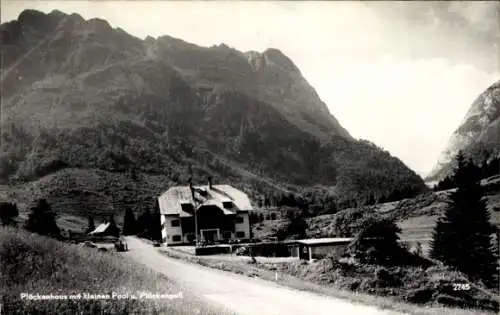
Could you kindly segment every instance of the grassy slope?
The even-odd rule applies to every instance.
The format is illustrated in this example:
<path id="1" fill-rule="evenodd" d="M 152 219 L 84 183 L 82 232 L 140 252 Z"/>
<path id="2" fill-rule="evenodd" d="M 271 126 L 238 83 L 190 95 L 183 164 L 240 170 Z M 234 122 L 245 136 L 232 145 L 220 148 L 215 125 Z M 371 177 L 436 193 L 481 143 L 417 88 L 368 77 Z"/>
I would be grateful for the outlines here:
<path id="1" fill-rule="evenodd" d="M 402 230 L 401 237 L 404 240 L 423 240 L 424 245 L 427 239 L 431 238 L 432 232 L 436 221 L 444 211 L 447 205 L 449 191 L 443 191 L 443 192 L 423 194 L 415 198 L 363 207 L 362 211 L 379 213 L 380 215 L 395 218 Z M 307 232 L 308 236 L 313 237 L 331 237 L 335 236 L 335 230 L 333 224 L 336 214 L 327 214 L 307 219 L 309 225 Z M 500 212 L 493 210 L 500 207 L 500 192 L 496 188 L 500 180 L 500 176 L 484 180 L 483 184 L 487 185 L 489 191 L 485 197 L 488 208 L 491 214 L 491 222 L 495 225 L 500 227 Z M 252 226 L 255 237 L 262 238 L 273 235 L 279 228 L 285 224 L 285 220 L 265 220 L 261 223 Z"/>
<path id="2" fill-rule="evenodd" d="M 9 228 L 0 228 L 0 296 L 6 314 L 31 314 L 37 312 L 48 314 L 93 314 L 97 313 L 116 314 L 135 314 L 139 313 L 162 314 L 221 314 L 210 309 L 199 300 L 167 279 L 144 267 L 125 260 L 117 252 L 102 253 L 90 248 L 66 244 L 21 230 Z M 20 293 L 43 294 L 74 294 L 86 292 L 92 294 L 107 294 L 113 291 L 121 294 L 128 293 L 132 294 L 138 291 L 167 294 L 177 294 L 182 291 L 184 295 L 182 299 L 103 300 L 99 301 L 86 300 L 74 301 L 29 301 L 20 299 Z"/>

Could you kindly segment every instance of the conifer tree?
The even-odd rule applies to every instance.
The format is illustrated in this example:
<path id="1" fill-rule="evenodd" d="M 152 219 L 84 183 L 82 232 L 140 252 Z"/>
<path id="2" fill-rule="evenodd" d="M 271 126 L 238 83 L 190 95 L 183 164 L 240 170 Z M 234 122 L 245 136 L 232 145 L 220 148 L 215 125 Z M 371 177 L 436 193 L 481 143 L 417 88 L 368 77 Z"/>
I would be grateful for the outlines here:
<path id="1" fill-rule="evenodd" d="M 147 209 L 138 217 L 137 222 L 137 227 L 138 227 L 137 231 L 137 235 L 144 238 L 150 238 L 151 233 L 150 232 L 152 217 L 151 213 L 150 213 L 149 209 Z"/>
<path id="2" fill-rule="evenodd" d="M 95 226 L 94 220 L 92 216 L 88 216 L 88 226 L 86 230 L 86 233 L 89 233 L 95 230 L 96 227 Z"/>
<path id="3" fill-rule="evenodd" d="M 149 231 L 149 235 L 151 239 L 152 240 L 157 241 L 161 241 L 162 239 L 162 234 L 161 229 L 162 229 L 160 217 L 160 210 L 159 206 L 158 201 L 155 201 L 155 206 L 154 211 L 150 218 L 149 223 L 150 226 Z"/>
<path id="4" fill-rule="evenodd" d="M 120 232 L 120 230 L 117 225 L 114 219 L 114 218 L 113 214 L 110 218 L 109 222 L 108 220 L 109 225 L 107 229 L 107 233 L 110 235 L 117 237 L 119 236 Z"/>
<path id="5" fill-rule="evenodd" d="M 43 235 L 55 237 L 60 237 L 60 230 L 56 222 L 56 216 L 46 199 L 39 199 L 36 206 L 32 207 L 25 228 L 29 231 Z"/>
<path id="6" fill-rule="evenodd" d="M 435 227 L 431 244 L 431 257 L 441 261 L 447 265 L 452 266 L 463 272 L 475 280 L 481 280 L 488 286 L 493 287 L 498 286 L 497 255 L 492 242 L 492 235 L 495 231 L 494 227 L 490 222 L 490 216 L 483 199 L 483 192 L 480 184 L 481 170 L 470 160 L 466 161 L 461 151 L 456 158 L 457 166 L 453 178 L 457 186 L 457 190 L 451 194 L 451 202 L 443 217 L 439 219 Z"/>
<path id="7" fill-rule="evenodd" d="M 135 235 L 137 232 L 137 222 L 131 208 L 127 208 L 125 212 L 123 228 L 123 234 L 126 235 Z"/>

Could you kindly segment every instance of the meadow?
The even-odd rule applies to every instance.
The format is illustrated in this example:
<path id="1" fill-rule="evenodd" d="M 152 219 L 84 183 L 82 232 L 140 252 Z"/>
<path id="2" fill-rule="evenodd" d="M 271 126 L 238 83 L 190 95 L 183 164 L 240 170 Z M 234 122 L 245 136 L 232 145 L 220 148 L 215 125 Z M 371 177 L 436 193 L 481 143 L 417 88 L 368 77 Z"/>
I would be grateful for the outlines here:
<path id="1" fill-rule="evenodd" d="M 0 294 L 3 311 L 7 314 L 174 314 L 203 314 L 208 315 L 225 313 L 206 304 L 198 297 L 186 291 L 168 279 L 146 267 L 125 259 L 118 252 L 100 252 L 93 248 L 64 243 L 19 229 L 7 227 L 0 227 Z M 23 293 L 27 295 L 47 295 L 59 296 L 81 295 L 81 299 L 36 299 L 20 298 Z M 141 292 L 164 295 L 159 298 L 140 298 Z M 183 298 L 172 298 L 181 293 Z"/>

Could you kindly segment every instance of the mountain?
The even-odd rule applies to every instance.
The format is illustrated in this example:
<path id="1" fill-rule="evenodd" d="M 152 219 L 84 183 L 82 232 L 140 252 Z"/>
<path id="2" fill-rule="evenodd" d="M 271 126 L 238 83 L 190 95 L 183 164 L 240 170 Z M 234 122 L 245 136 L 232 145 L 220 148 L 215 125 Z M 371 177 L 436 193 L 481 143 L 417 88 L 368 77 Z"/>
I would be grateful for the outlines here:
<path id="1" fill-rule="evenodd" d="M 76 14 L 68 15 L 57 10 L 47 14 L 27 9 L 15 20 L 1 25 L 4 64 L 2 150 L 0 157 L 0 176 L 9 187 L 17 187 L 13 193 L 18 199 L 43 194 L 65 205 L 68 199 L 94 194 L 92 204 L 98 204 L 102 194 L 123 206 L 125 195 L 154 196 L 171 184 L 186 183 L 188 177 L 194 175 L 194 181 L 204 181 L 209 174 L 217 181 L 230 182 L 247 190 L 255 197 L 270 193 L 319 189 L 328 190 L 343 200 L 386 196 L 397 190 L 411 195 L 426 189 L 422 179 L 395 157 L 368 141 L 354 139 L 330 113 L 315 91 L 304 78 L 295 64 L 278 49 L 269 49 L 263 52 L 240 52 L 225 45 L 202 47 L 167 36 L 140 40 L 100 19 L 86 20 Z M 140 203 L 129 196 L 127 203 Z"/>
<path id="2" fill-rule="evenodd" d="M 461 149 L 468 156 L 473 158 L 477 163 L 481 163 L 486 159 L 500 155 L 500 80 L 493 84 L 476 99 L 467 113 L 459 127 L 455 130 L 450 139 L 437 164 L 429 175 L 427 179 L 432 180 L 441 178 L 448 175 L 453 167 L 452 162 L 454 157 Z"/>

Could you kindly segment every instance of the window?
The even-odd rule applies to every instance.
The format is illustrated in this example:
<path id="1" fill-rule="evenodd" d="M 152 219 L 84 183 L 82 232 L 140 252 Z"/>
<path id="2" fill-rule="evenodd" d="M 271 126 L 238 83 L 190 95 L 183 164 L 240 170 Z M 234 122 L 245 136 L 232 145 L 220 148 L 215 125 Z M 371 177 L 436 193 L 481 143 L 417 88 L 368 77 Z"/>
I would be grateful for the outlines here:
<path id="1" fill-rule="evenodd" d="M 179 227 L 180 225 L 180 220 L 172 220 L 171 222 L 171 226 L 174 227 Z"/>
<path id="2" fill-rule="evenodd" d="M 192 213 L 194 212 L 194 208 L 192 204 L 188 203 L 181 203 L 181 207 L 183 211 L 188 213 Z"/>
<path id="3" fill-rule="evenodd" d="M 222 203 L 224 208 L 226 209 L 230 209 L 234 207 L 234 206 L 233 202 L 229 201 L 224 202 Z"/>
<path id="4" fill-rule="evenodd" d="M 181 236 L 179 235 L 173 235 L 172 238 L 173 241 L 176 242 L 180 242 L 181 240 Z"/>
<path id="5" fill-rule="evenodd" d="M 223 232 L 223 235 L 222 235 L 224 239 L 230 239 L 231 237 L 231 232 Z"/>
<path id="6" fill-rule="evenodd" d="M 236 237 L 240 238 L 245 237 L 245 232 L 241 231 L 237 231 L 239 232 L 236 232 Z"/>
<path id="7" fill-rule="evenodd" d="M 235 220 L 236 223 L 240 224 L 244 222 L 244 221 L 243 217 L 237 216 Z"/>

